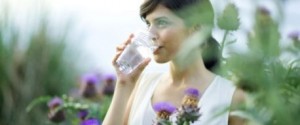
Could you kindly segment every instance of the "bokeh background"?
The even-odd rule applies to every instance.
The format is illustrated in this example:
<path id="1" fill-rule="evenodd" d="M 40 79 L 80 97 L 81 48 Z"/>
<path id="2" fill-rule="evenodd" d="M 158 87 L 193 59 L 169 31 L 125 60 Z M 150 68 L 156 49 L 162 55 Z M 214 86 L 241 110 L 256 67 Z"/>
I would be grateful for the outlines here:
<path id="1" fill-rule="evenodd" d="M 97 83 L 96 89 L 100 91 L 95 98 L 101 98 L 102 102 L 109 101 L 110 95 L 105 96 L 105 88 L 109 82 L 114 83 L 114 72 L 111 61 L 115 53 L 115 47 L 127 38 L 129 34 L 146 27 L 139 17 L 139 6 L 143 0 L 0 0 L 0 104 L 1 110 L 0 125 L 15 125 L 54 124 L 48 121 L 47 112 L 47 104 L 37 106 L 26 113 L 26 109 L 35 99 L 39 98 L 38 102 L 43 102 L 51 97 L 59 96 L 63 101 L 70 102 L 71 106 L 66 106 L 73 110 L 82 108 L 82 103 L 61 95 L 69 95 L 73 98 L 87 98 L 82 95 L 87 84 L 91 83 Z M 227 45 L 223 54 L 226 58 L 233 52 L 245 52 L 249 49 L 246 44 L 248 35 L 254 25 L 255 18 L 255 11 L 257 6 L 262 6 L 268 9 L 272 18 L 276 21 L 281 22 L 279 25 L 279 30 L 282 36 L 280 40 L 280 46 L 284 48 L 292 43 L 287 36 L 291 32 L 300 30 L 300 11 L 297 10 L 300 6 L 300 0 L 211 0 L 215 11 L 216 17 L 220 16 L 227 3 L 235 3 L 239 11 L 241 24 L 239 29 L 230 33 L 226 41 L 237 40 L 234 44 Z M 145 69 L 151 71 L 167 70 L 167 65 L 157 64 L 151 61 L 151 65 Z M 216 27 L 213 31 L 213 35 L 217 40 L 221 42 L 224 35 L 225 31 Z M 282 59 L 289 60 L 291 56 L 288 54 L 282 54 Z M 75 124 L 79 121 L 70 121 L 63 124 Z M 86 74 L 93 74 L 92 77 L 86 77 Z M 105 115 L 100 113 L 101 117 Z M 75 104 L 81 105 L 76 107 Z"/>
<path id="2" fill-rule="evenodd" d="M 115 46 L 121 43 L 127 38 L 129 34 L 135 32 L 136 30 L 145 28 L 146 26 L 141 20 L 139 16 L 139 6 L 143 0 L 128 0 L 124 1 L 120 0 L 43 0 L 1 0 L 0 4 L 2 9 L 5 3 L 10 3 L 10 7 L 13 12 L 10 16 L 14 18 L 14 22 L 19 26 L 22 32 L 28 32 L 28 27 L 34 26 L 37 16 L 47 15 L 48 21 L 57 32 L 65 29 L 61 26 L 66 24 L 70 25 L 68 32 L 70 32 L 73 40 L 69 40 L 69 44 L 76 45 L 79 47 L 82 53 L 76 56 L 87 65 L 82 65 L 84 69 L 91 70 L 93 69 L 100 70 L 107 72 L 114 72 L 111 64 L 111 60 L 114 55 L 115 50 Z M 240 13 L 241 25 L 239 30 L 234 33 L 234 37 L 239 41 L 232 45 L 238 51 L 243 51 L 247 49 L 245 45 L 246 35 L 254 24 L 254 12 L 256 6 L 263 6 L 269 9 L 273 18 L 276 20 L 284 20 L 280 27 L 281 32 L 286 36 L 289 32 L 300 29 L 299 21 L 300 19 L 300 14 L 297 10 L 300 5 L 300 0 L 245 0 L 241 1 L 237 0 L 211 0 L 217 16 L 220 15 L 226 4 L 230 2 L 235 3 L 238 8 Z M 221 42 L 224 32 L 216 27 L 213 32 L 214 37 Z M 154 63 L 148 69 L 152 70 L 166 69 L 165 66 Z M 280 12 L 275 8 L 278 6 L 282 6 L 283 10 Z M 280 15 L 284 15 L 283 19 Z"/>

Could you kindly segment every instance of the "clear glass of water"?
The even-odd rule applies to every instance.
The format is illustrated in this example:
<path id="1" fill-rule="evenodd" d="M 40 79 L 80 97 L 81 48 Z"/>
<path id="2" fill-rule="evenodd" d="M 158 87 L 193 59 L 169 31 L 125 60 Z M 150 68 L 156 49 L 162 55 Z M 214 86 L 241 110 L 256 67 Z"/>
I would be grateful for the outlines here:
<path id="1" fill-rule="evenodd" d="M 150 32 L 142 30 L 135 33 L 130 44 L 128 44 L 122 53 L 116 61 L 120 71 L 127 74 L 132 72 L 145 58 L 150 57 L 152 53 L 157 47 L 153 42 L 152 40 L 153 36 Z"/>

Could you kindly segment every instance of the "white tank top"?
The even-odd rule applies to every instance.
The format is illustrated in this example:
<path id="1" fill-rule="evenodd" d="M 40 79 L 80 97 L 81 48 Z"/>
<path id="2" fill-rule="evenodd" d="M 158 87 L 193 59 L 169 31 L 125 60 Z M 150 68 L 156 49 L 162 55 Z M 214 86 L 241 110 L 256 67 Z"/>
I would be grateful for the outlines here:
<path id="1" fill-rule="evenodd" d="M 194 123 L 190 125 L 228 125 L 229 111 L 226 110 L 231 104 L 233 94 L 236 88 L 232 83 L 232 82 L 217 75 L 212 82 L 205 91 L 201 97 L 200 101 L 199 101 L 198 105 L 200 109 L 201 116 L 198 121 L 194 122 Z M 151 74 L 143 75 L 139 81 L 138 91 L 137 89 L 136 95 L 133 101 L 130 113 L 129 121 L 129 125 L 152 125 L 156 117 L 156 115 L 151 103 L 151 98 L 156 86 L 162 75 L 162 73 Z M 176 121 L 176 114 L 174 114 L 170 117 L 172 121 Z"/>

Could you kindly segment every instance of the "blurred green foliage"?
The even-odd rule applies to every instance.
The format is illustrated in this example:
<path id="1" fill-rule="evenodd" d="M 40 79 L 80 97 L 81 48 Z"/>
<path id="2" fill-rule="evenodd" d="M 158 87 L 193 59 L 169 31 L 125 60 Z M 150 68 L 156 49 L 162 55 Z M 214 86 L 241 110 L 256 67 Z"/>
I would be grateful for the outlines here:
<path id="1" fill-rule="evenodd" d="M 48 31 L 51 31 L 49 23 L 46 18 L 42 18 L 38 24 L 36 31 L 31 33 L 27 36 L 28 40 L 21 36 L 21 32 L 8 15 L 6 12 L 0 11 L 4 16 L 0 17 L 0 125 L 36 125 L 53 124 L 47 120 L 48 107 L 45 105 L 39 105 L 27 113 L 25 109 L 34 99 L 41 99 L 41 102 L 47 100 L 51 97 L 67 94 L 76 82 L 77 77 L 80 73 L 79 69 L 74 64 L 77 60 L 68 51 L 66 42 L 68 41 L 68 29 L 59 37 L 55 37 Z M 270 16 L 270 12 L 263 8 L 257 8 L 255 16 L 255 25 L 249 33 L 247 41 L 250 49 L 244 53 L 232 53 L 228 58 L 224 58 L 220 70 L 223 75 L 235 82 L 238 87 L 242 89 L 247 93 L 246 104 L 236 108 L 242 111 L 242 116 L 249 120 L 249 125 L 296 125 L 300 124 L 300 119 L 298 118 L 300 114 L 300 65 L 299 61 L 300 49 L 295 49 L 294 45 L 299 45 L 299 36 L 295 43 L 286 48 L 282 48 L 280 44 L 282 36 L 279 32 L 279 26 L 282 22 L 273 20 Z M 236 30 L 239 24 L 238 15 L 233 5 L 230 5 L 219 19 L 218 25 L 226 31 L 222 45 L 222 50 L 225 45 L 226 37 L 229 31 Z M 103 120 L 112 97 L 102 97 L 101 107 L 92 106 L 92 115 L 94 111 Z M 200 23 L 211 27 L 211 12 L 207 12 L 203 11 L 202 16 L 209 15 L 207 18 L 201 18 L 194 16 L 190 19 L 187 19 L 191 25 Z M 83 105 L 76 102 L 70 101 L 65 102 L 72 102 L 64 104 L 66 109 L 75 109 Z M 292 53 L 292 60 L 281 60 L 283 53 Z M 186 11 L 194 11 L 202 12 L 202 9 L 196 7 Z M 27 47 L 19 46 L 25 41 L 29 41 Z M 60 124 L 78 123 L 80 121 L 71 121 Z M 282 12 L 282 7 L 277 9 Z M 50 97 L 42 99 L 38 97 Z M 99 114 L 97 109 L 101 110 Z"/>
<path id="2" fill-rule="evenodd" d="M 15 20 L 9 13 L 9 8 L 5 9 L 2 8 L 0 22 L 0 125 L 34 125 L 51 124 L 46 122 L 47 121 L 47 113 L 48 109 L 46 105 L 40 106 L 28 113 L 25 110 L 31 101 L 38 97 L 47 95 L 50 96 L 61 95 L 69 91 L 72 86 L 77 82 L 76 80 L 79 73 L 79 69 L 75 65 L 76 60 L 69 50 L 66 42 L 68 41 L 68 29 L 59 29 L 61 30 L 65 30 L 64 34 L 55 37 L 50 33 L 52 32 L 47 17 L 38 18 L 39 22 L 33 27 L 29 26 L 25 28 L 31 29 L 38 28 L 34 32 L 28 33 L 25 38 L 21 36 L 24 34 L 17 25 L 13 23 Z M 30 41 L 25 46 L 26 41 Z"/>
<path id="3" fill-rule="evenodd" d="M 299 57 L 300 51 L 293 49 L 293 44 L 291 44 L 286 48 L 280 47 L 280 42 L 288 42 L 286 41 L 282 41 L 282 37 L 279 31 L 279 24 L 283 22 L 272 20 L 270 12 L 265 8 L 259 7 L 256 9 L 255 24 L 248 36 L 248 40 L 249 50 L 244 53 L 234 53 L 224 60 L 221 71 L 231 80 L 235 81 L 236 85 L 247 93 L 246 104 L 236 108 L 242 111 L 242 117 L 248 119 L 250 125 L 293 125 L 300 124 L 300 119 L 298 118 L 300 114 L 300 68 Z M 291 60 L 282 60 L 281 58 L 284 53 L 293 53 Z"/>
<path id="4" fill-rule="evenodd" d="M 248 49 L 244 52 L 232 52 L 228 58 L 223 57 L 221 58 L 222 62 L 219 70 L 222 75 L 233 81 L 237 87 L 245 91 L 246 95 L 246 104 L 235 107 L 239 112 L 240 117 L 244 117 L 248 121 L 248 125 L 296 125 L 300 124 L 300 119 L 298 118 L 300 114 L 300 52 L 299 45 L 300 33 L 296 33 L 290 38 L 285 40 L 280 31 L 280 26 L 282 26 L 284 19 L 283 14 L 278 17 L 282 19 L 275 20 L 271 16 L 271 12 L 267 9 L 263 7 L 255 7 L 254 23 L 253 27 L 250 29 L 246 40 Z M 186 19 L 189 25 L 187 26 L 200 24 L 201 31 L 195 39 L 185 42 L 179 61 L 183 66 L 188 65 L 190 61 L 196 54 L 194 54 L 199 47 L 209 35 L 205 34 L 206 26 L 210 28 L 211 25 L 207 25 L 206 21 L 211 21 L 211 16 L 204 16 L 210 12 L 205 11 L 209 6 L 204 7 L 195 4 L 194 8 L 184 10 L 179 15 L 187 15 L 194 14 L 196 15 Z M 230 3 L 225 8 L 222 13 L 217 19 L 217 24 L 224 32 L 223 40 L 221 42 L 221 50 L 223 53 L 225 47 L 230 44 L 237 42 L 241 42 L 236 40 L 230 41 L 227 40 L 227 35 L 239 29 L 240 22 L 239 21 L 238 9 L 235 5 Z M 283 6 L 277 6 L 276 11 L 283 12 Z M 284 59 L 287 53 L 288 53 L 289 59 Z M 276 6 L 278 1 L 273 1 Z M 284 44 L 288 46 L 288 47 L 281 46 Z"/>

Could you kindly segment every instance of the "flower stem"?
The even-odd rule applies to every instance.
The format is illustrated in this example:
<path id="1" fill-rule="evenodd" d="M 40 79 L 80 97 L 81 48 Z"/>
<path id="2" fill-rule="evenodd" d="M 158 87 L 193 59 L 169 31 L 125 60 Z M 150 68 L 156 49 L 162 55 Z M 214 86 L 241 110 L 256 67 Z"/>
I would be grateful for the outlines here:
<path id="1" fill-rule="evenodd" d="M 224 49 L 225 45 L 225 43 L 227 36 L 229 32 L 230 31 L 226 30 L 223 38 L 221 44 L 221 57 L 223 60 L 223 55 L 222 57 Z"/>
<path id="2" fill-rule="evenodd" d="M 190 122 L 185 121 L 183 125 L 190 125 Z"/>

